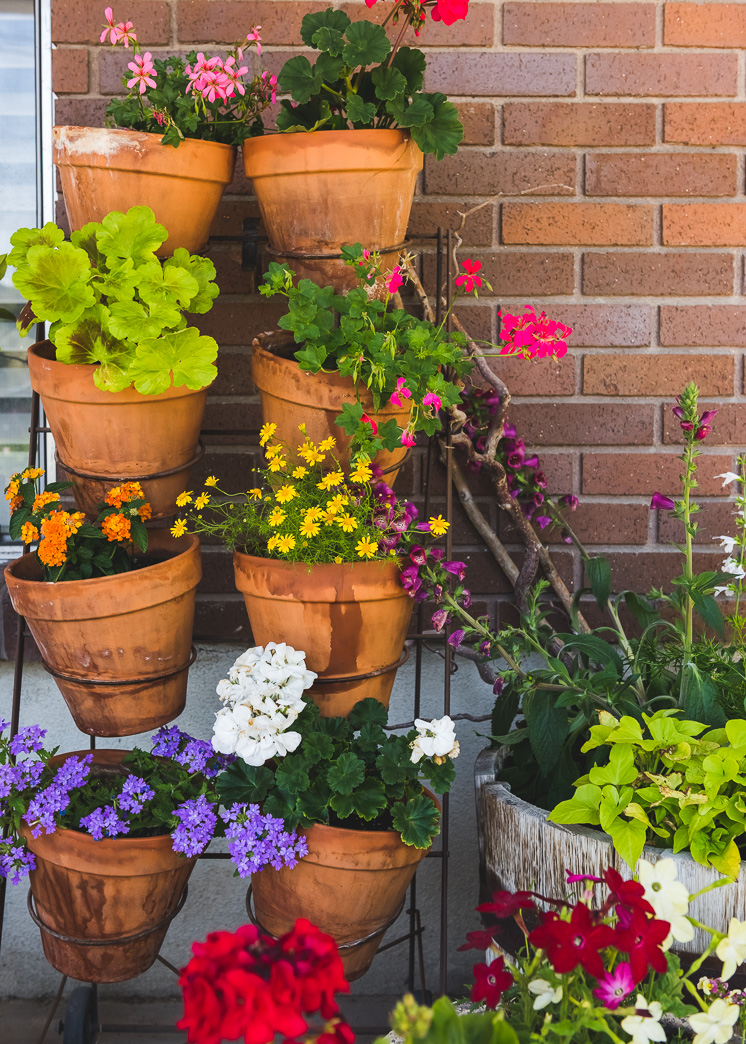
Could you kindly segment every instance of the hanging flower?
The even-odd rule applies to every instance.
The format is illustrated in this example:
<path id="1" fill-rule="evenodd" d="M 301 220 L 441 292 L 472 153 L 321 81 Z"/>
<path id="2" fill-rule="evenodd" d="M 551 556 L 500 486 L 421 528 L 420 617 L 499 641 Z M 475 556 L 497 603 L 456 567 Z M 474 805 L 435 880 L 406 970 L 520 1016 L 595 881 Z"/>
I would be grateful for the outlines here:
<path id="1" fill-rule="evenodd" d="M 100 37 L 100 43 L 104 42 L 108 35 L 111 45 L 115 45 L 118 41 L 119 38 L 117 29 L 113 20 L 113 12 L 111 7 L 107 7 L 104 12 L 106 20 L 106 25 Z"/>
<path id="2" fill-rule="evenodd" d="M 402 399 L 412 399 L 412 393 L 406 387 L 406 379 L 403 377 L 397 378 L 396 389 L 390 396 L 390 403 L 395 406 L 400 408 L 404 406 Z"/>
<path id="3" fill-rule="evenodd" d="M 675 502 L 669 497 L 663 495 L 656 491 L 653 495 L 650 505 L 650 510 L 673 510 L 675 507 Z"/>

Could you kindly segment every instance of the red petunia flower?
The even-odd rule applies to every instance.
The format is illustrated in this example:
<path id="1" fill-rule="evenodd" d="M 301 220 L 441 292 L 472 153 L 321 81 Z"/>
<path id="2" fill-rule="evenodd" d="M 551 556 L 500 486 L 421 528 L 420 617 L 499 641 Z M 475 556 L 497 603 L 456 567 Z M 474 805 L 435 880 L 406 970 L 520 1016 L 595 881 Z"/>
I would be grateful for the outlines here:
<path id="1" fill-rule="evenodd" d="M 612 867 L 607 867 L 604 873 L 604 880 L 610 891 L 610 898 L 616 907 L 626 907 L 631 911 L 638 910 L 645 914 L 655 915 L 655 911 L 651 904 L 644 898 L 644 886 L 636 881 L 623 879 L 620 873 Z"/>
<path id="2" fill-rule="evenodd" d="M 457 948 L 460 951 L 466 951 L 470 949 L 475 949 L 483 951 L 489 948 L 499 930 L 496 928 L 493 929 L 471 931 L 466 934 L 466 942 Z"/>
<path id="3" fill-rule="evenodd" d="M 663 975 L 669 966 L 662 945 L 670 932 L 670 924 L 664 921 L 646 918 L 640 910 L 635 910 L 627 926 L 617 927 L 613 944 L 617 949 L 629 954 L 629 962 L 635 984 L 641 982 L 645 977 L 649 967 Z"/>
<path id="4" fill-rule="evenodd" d="M 504 957 L 498 957 L 488 965 L 483 963 L 474 965 L 475 982 L 471 990 L 471 1001 L 476 1002 L 484 1002 L 488 1008 L 495 1008 L 499 1002 L 503 993 L 513 984 L 513 978 L 510 972 L 504 970 Z"/>
<path id="5" fill-rule="evenodd" d="M 596 977 L 603 975 L 605 970 L 599 951 L 613 944 L 615 940 L 614 930 L 609 925 L 595 924 L 589 909 L 582 904 L 577 904 L 572 910 L 570 922 L 561 919 L 553 911 L 544 915 L 542 924 L 529 935 L 529 943 L 545 951 L 555 971 L 561 973 L 572 971 L 579 965 Z"/>
<path id="6" fill-rule="evenodd" d="M 507 891 L 496 891 L 493 895 L 491 900 L 478 906 L 476 910 L 480 912 L 486 912 L 494 914 L 499 919 L 509 919 L 522 909 L 533 909 L 535 905 L 530 891 L 518 891 L 514 893 Z"/>

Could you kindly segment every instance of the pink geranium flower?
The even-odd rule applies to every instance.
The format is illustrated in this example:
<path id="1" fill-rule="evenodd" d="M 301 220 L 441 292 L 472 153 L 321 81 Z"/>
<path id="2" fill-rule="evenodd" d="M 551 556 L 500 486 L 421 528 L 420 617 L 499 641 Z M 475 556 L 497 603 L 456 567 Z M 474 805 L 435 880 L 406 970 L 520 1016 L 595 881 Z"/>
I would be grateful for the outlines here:
<path id="1" fill-rule="evenodd" d="M 254 26 L 248 34 L 246 38 L 248 42 L 255 42 L 257 47 L 257 54 L 260 55 L 262 50 L 261 43 L 261 38 L 259 34 L 262 27 L 263 26 L 260 25 Z"/>
<path id="2" fill-rule="evenodd" d="M 118 41 L 118 31 L 113 20 L 113 12 L 111 7 L 107 7 L 105 10 L 106 25 L 100 37 L 100 42 L 104 43 L 108 34 L 111 45 L 115 45 Z"/>
<path id="3" fill-rule="evenodd" d="M 367 414 L 363 413 L 361 416 L 361 423 L 370 425 L 373 435 L 378 435 L 378 426 L 376 422 L 370 418 Z"/>
<path id="4" fill-rule="evenodd" d="M 466 274 L 459 275 L 455 280 L 455 285 L 459 287 L 463 286 L 466 293 L 471 293 L 475 286 L 481 288 L 483 284 L 482 279 L 476 273 L 481 269 L 482 265 L 480 261 L 473 261 L 467 259 L 462 263 Z"/>
<path id="5" fill-rule="evenodd" d="M 549 319 L 543 311 L 538 317 L 530 306 L 526 306 L 524 313 L 521 317 L 502 312 L 498 313 L 504 322 L 499 337 L 507 342 L 501 349 L 501 355 L 518 354 L 526 358 L 554 356 L 561 359 L 567 352 L 567 338 L 572 333 L 572 329 L 556 321 Z"/>
<path id="6" fill-rule="evenodd" d="M 441 409 L 442 405 L 442 401 L 438 395 L 432 392 L 428 392 L 423 399 L 423 406 L 426 407 L 432 405 L 435 412 Z"/>
<path id="7" fill-rule="evenodd" d="M 396 390 L 390 395 L 390 403 L 397 407 L 403 407 L 404 405 L 402 398 L 409 399 L 412 397 L 412 393 L 405 386 L 406 382 L 405 378 L 401 377 L 397 379 L 397 385 Z"/>
<path id="8" fill-rule="evenodd" d="M 122 42 L 127 49 L 130 42 L 136 42 L 137 38 L 135 33 L 133 30 L 133 22 L 122 22 L 117 25 L 116 30 L 118 42 Z"/>
<path id="9" fill-rule="evenodd" d="M 152 62 L 152 54 L 146 51 L 143 56 L 135 55 L 133 62 L 128 63 L 128 68 L 134 73 L 133 77 L 127 83 L 128 88 L 139 87 L 139 93 L 144 93 L 147 87 L 156 88 L 156 82 L 151 75 L 154 71 L 154 66 Z"/>
<path id="10" fill-rule="evenodd" d="M 457 20 L 464 19 L 468 13 L 468 0 L 438 0 L 435 6 L 432 10 L 432 18 L 436 21 L 442 21 L 449 26 Z"/>
<path id="11" fill-rule="evenodd" d="M 393 270 L 390 278 L 386 284 L 387 291 L 390 295 L 396 293 L 403 284 L 404 281 L 401 272 L 400 266 L 396 265 Z"/>

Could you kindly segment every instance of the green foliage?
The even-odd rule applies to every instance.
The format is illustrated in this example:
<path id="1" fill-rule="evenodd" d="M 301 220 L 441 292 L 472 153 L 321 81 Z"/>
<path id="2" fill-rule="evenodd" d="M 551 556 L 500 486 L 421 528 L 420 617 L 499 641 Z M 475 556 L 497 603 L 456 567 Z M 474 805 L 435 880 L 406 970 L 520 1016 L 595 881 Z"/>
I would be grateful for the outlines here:
<path id="1" fill-rule="evenodd" d="M 740 849 L 746 834 L 746 803 L 742 797 L 746 775 L 746 721 L 730 720 L 723 727 L 707 731 L 701 722 L 677 719 L 673 710 L 661 710 L 651 715 L 643 714 L 644 728 L 636 718 L 601 714 L 600 724 L 593 726 L 582 751 L 593 751 L 597 761 L 603 752 L 608 759 L 595 765 L 588 774 L 577 780 L 574 797 L 559 804 L 550 815 L 550 821 L 596 825 L 611 835 L 616 850 L 633 869 L 645 844 L 681 851 L 687 849 L 695 860 L 735 880 L 740 868 Z"/>
<path id="2" fill-rule="evenodd" d="M 217 343 L 187 324 L 187 314 L 207 312 L 218 293 L 213 262 L 178 247 L 173 257 L 161 262 L 155 252 L 167 238 L 167 232 L 148 207 L 132 207 L 127 213 L 111 212 L 99 223 L 91 223 L 73 234 L 70 242 L 65 242 L 62 230 L 50 222 L 41 229 L 19 229 L 11 238 L 12 250 L 7 260 L 16 268 L 13 285 L 29 300 L 31 316 L 18 325 L 22 336 L 36 320 L 55 324 L 48 335 L 56 348 L 57 360 L 66 364 L 95 364 L 94 381 L 99 389 L 116 392 L 134 385 L 141 394 L 158 394 L 173 386 L 200 390 L 216 378 Z"/>
<path id="3" fill-rule="evenodd" d="M 414 140 L 422 152 L 435 155 L 436 159 L 456 152 L 464 132 L 456 108 L 440 93 L 421 93 L 426 62 L 423 52 L 407 47 L 398 47 L 392 57 L 390 41 L 380 25 L 362 20 L 353 22 L 342 12 L 330 8 L 325 11 L 307 14 L 302 21 L 301 35 L 305 44 L 320 52 L 313 66 L 305 56 L 294 56 L 285 63 L 279 75 L 280 88 L 291 96 L 292 102 L 284 99 L 277 123 L 280 131 L 334 130 L 365 127 L 410 129 Z"/>
<path id="4" fill-rule="evenodd" d="M 439 830 L 439 811 L 432 798 L 423 791 L 423 778 L 442 793 L 450 788 L 454 769 L 449 758 L 450 774 L 432 758 L 424 757 L 416 764 L 411 761 L 412 744 L 419 734 L 413 729 L 403 737 L 387 734 L 382 728 L 388 716 L 384 707 L 373 698 L 358 702 L 348 718 L 322 718 L 316 705 L 309 702 L 293 726 L 303 737 L 295 752 L 257 769 L 237 760 L 218 777 L 218 790 L 223 803 L 262 803 L 265 812 L 283 816 L 288 829 L 320 823 L 358 829 L 397 830 L 405 844 L 420 849 L 428 849 Z"/>
<path id="5" fill-rule="evenodd" d="M 411 995 L 407 995 L 397 1005 L 391 1017 L 391 1023 L 394 1033 L 404 1039 L 405 1044 L 519 1044 L 519 1038 L 507 1020 L 505 1012 L 492 1010 L 482 1011 L 458 1012 L 448 997 L 441 997 L 429 1008 L 418 1006 Z M 375 1044 L 386 1044 L 388 1037 L 378 1039 Z"/>

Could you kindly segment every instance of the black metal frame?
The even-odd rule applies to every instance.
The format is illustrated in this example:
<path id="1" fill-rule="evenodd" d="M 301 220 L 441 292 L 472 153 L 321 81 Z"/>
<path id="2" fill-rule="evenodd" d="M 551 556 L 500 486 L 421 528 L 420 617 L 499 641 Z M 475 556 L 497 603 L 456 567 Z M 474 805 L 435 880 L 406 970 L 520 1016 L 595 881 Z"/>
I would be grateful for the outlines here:
<path id="1" fill-rule="evenodd" d="M 399 662 L 372 674 L 395 669 L 408 660 L 413 644 L 415 651 L 415 671 L 413 701 L 413 719 L 421 716 L 422 659 L 424 642 L 442 641 L 444 650 L 443 715 L 451 715 L 452 647 L 447 643 L 448 627 L 442 635 L 425 634 L 424 606 L 420 605 L 417 612 L 417 633 L 409 638 Z M 417 903 L 417 880 L 416 873 L 410 887 L 408 908 L 409 928 L 405 934 L 379 948 L 378 953 L 408 941 L 408 982 L 410 991 L 417 994 L 423 1003 L 432 997 L 426 986 L 422 938 L 425 929 Z M 440 922 L 438 995 L 447 992 L 448 952 L 448 879 L 450 810 L 448 793 L 442 799 L 440 847 L 427 855 L 440 861 Z M 452 230 L 439 227 L 436 233 L 416 238 L 436 242 L 436 322 L 440 323 L 448 313 L 447 327 L 450 331 L 450 308 L 452 297 Z M 18 732 L 27 628 L 24 618 L 19 616 L 15 658 L 10 727 L 11 736 Z M 215 240 L 242 241 L 242 268 L 257 269 L 259 262 L 258 244 L 265 239 L 258 234 L 258 225 L 255 219 L 245 219 L 241 236 L 215 236 Z M 28 466 L 35 467 L 39 456 L 39 438 L 51 431 L 42 421 L 40 398 L 34 391 L 31 407 Z M 424 496 L 424 515 L 429 516 L 434 456 L 434 437 L 428 441 L 421 486 Z M 447 429 L 445 437 L 446 463 L 446 518 L 450 523 L 453 514 L 451 433 Z M 173 1027 L 118 1025 L 100 1026 L 101 1032 L 173 1032 Z M 51 1023 L 66 982 L 64 976 L 38 1043 L 42 1044 Z M 2 942 L 6 888 L 6 879 L 0 879 L 0 949 Z M 199 859 L 228 859 L 230 854 L 219 852 L 204 852 Z M 446 535 L 446 558 L 452 558 L 452 533 L 450 525 Z M 90 1010 L 97 1010 L 97 985 L 91 983 Z M 358 1028 L 359 1032 L 386 1032 L 388 1026 Z M 411 721 L 385 726 L 390 730 L 413 727 Z M 203 435 L 226 435 L 225 429 L 203 429 Z M 178 975 L 178 969 L 158 954 L 157 960 Z M 453 719 L 486 720 L 467 714 L 456 714 Z M 44 339 L 44 325 L 37 324 L 37 339 Z M 358 676 L 342 679 L 328 679 L 335 682 L 356 680 Z M 95 749 L 96 737 L 90 735 L 90 748 Z M 180 910 L 186 898 L 185 892 L 176 911 Z M 417 986 L 415 980 L 415 963 L 419 971 Z M 247 907 L 250 911 L 250 887 L 247 896 Z M 37 919 L 32 913 L 33 920 L 46 930 Z M 23 553 L 29 553 L 29 546 L 24 546 Z"/>

